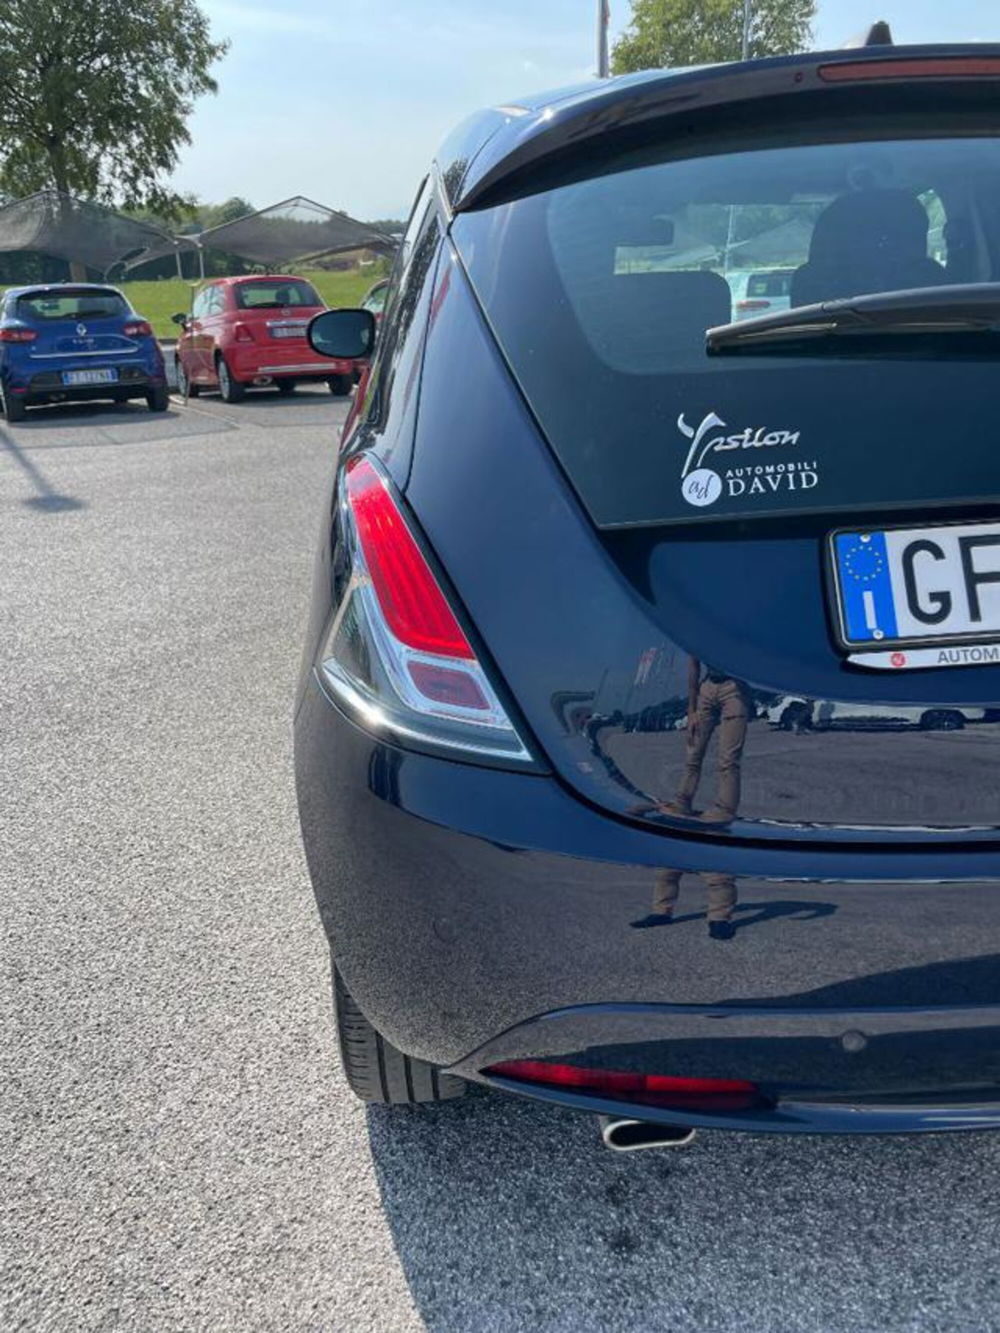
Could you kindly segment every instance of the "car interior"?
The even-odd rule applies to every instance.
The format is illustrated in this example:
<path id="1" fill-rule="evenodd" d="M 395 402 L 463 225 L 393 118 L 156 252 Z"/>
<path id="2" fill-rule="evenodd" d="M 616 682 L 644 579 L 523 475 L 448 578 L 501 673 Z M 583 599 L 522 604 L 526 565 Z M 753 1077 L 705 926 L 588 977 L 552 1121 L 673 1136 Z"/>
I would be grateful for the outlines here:
<path id="1" fill-rule="evenodd" d="M 1000 165 L 996 139 L 985 136 L 960 140 L 906 139 L 858 144 L 821 144 L 651 164 L 555 188 L 548 198 L 545 223 L 555 268 L 584 335 L 609 366 L 638 373 L 657 373 L 701 351 L 705 329 L 734 320 L 738 285 L 773 271 L 781 272 L 792 307 L 870 293 L 993 280 L 993 244 Z"/>

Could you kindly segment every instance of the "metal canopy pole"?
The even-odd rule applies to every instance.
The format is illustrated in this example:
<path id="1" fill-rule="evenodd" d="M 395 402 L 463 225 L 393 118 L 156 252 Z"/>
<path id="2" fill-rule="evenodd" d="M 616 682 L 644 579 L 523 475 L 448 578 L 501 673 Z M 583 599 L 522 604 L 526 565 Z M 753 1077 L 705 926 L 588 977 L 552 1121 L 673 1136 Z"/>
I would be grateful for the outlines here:
<path id="1" fill-rule="evenodd" d="M 604 79 L 609 78 L 608 26 L 610 14 L 608 0 L 598 0 L 597 31 L 597 73 L 599 78 Z"/>

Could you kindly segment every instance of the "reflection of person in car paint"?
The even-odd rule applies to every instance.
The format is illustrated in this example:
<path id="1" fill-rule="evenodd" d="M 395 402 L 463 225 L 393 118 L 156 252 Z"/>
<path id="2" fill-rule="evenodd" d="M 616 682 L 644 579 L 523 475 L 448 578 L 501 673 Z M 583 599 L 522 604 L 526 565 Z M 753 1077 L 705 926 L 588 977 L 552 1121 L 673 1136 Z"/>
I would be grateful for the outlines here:
<path id="1" fill-rule="evenodd" d="M 699 872 L 699 877 L 704 881 L 707 891 L 709 936 L 714 939 L 729 940 L 734 936 L 734 927 L 731 920 L 737 901 L 736 879 L 730 874 Z M 632 923 L 634 928 L 643 929 L 670 924 L 679 894 L 683 871 L 672 868 L 661 868 L 656 871 L 652 908 L 648 916 Z"/>
<path id="2" fill-rule="evenodd" d="M 735 817 L 740 802 L 741 762 L 751 710 L 749 693 L 745 684 L 709 666 L 702 672 L 701 662 L 692 657 L 688 674 L 688 700 L 685 766 L 681 783 L 673 800 L 661 807 L 664 813 L 690 818 L 694 816 L 692 803 L 701 780 L 703 762 L 712 735 L 718 730 L 717 754 L 718 786 L 715 804 L 698 816 L 703 822 L 725 824 Z"/>

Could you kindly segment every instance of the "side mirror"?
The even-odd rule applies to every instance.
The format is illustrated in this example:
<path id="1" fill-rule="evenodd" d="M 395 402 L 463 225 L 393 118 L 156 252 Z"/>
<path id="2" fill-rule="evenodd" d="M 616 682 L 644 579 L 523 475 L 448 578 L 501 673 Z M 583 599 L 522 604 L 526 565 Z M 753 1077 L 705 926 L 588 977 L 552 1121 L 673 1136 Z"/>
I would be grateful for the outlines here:
<path id="1" fill-rule="evenodd" d="M 188 321 L 188 315 L 185 313 L 179 312 L 171 315 L 171 322 L 183 328 L 186 328 Z"/>
<path id="2" fill-rule="evenodd" d="M 323 311 L 311 320 L 308 330 L 308 339 L 312 349 L 322 356 L 341 359 L 359 359 L 369 356 L 375 344 L 376 325 L 372 312 L 359 308 L 344 308 Z"/>

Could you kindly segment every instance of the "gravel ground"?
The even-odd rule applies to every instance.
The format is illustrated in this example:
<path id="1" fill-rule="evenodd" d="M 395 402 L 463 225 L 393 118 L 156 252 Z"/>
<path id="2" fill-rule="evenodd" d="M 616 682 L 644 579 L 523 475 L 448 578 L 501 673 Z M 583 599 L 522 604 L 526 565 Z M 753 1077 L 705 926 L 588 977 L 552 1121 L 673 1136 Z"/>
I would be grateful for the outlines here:
<path id="1" fill-rule="evenodd" d="M 365 1110 L 347 1094 L 333 1055 L 326 959 L 299 846 L 291 773 L 290 710 L 320 493 L 343 406 L 312 390 L 287 401 L 263 394 L 235 407 L 209 397 L 157 419 L 136 407 L 52 409 L 0 434 L 0 621 L 3 631 L 0 858 L 0 1137 L 0 1327 L 4 1330 L 471 1330 L 723 1330 L 727 1331 L 990 1330 L 999 1327 L 996 1185 L 1000 1140 L 982 1135 L 903 1141 L 704 1136 L 691 1149 L 616 1157 L 602 1150 L 589 1118 L 483 1094 L 424 1112 Z"/>

